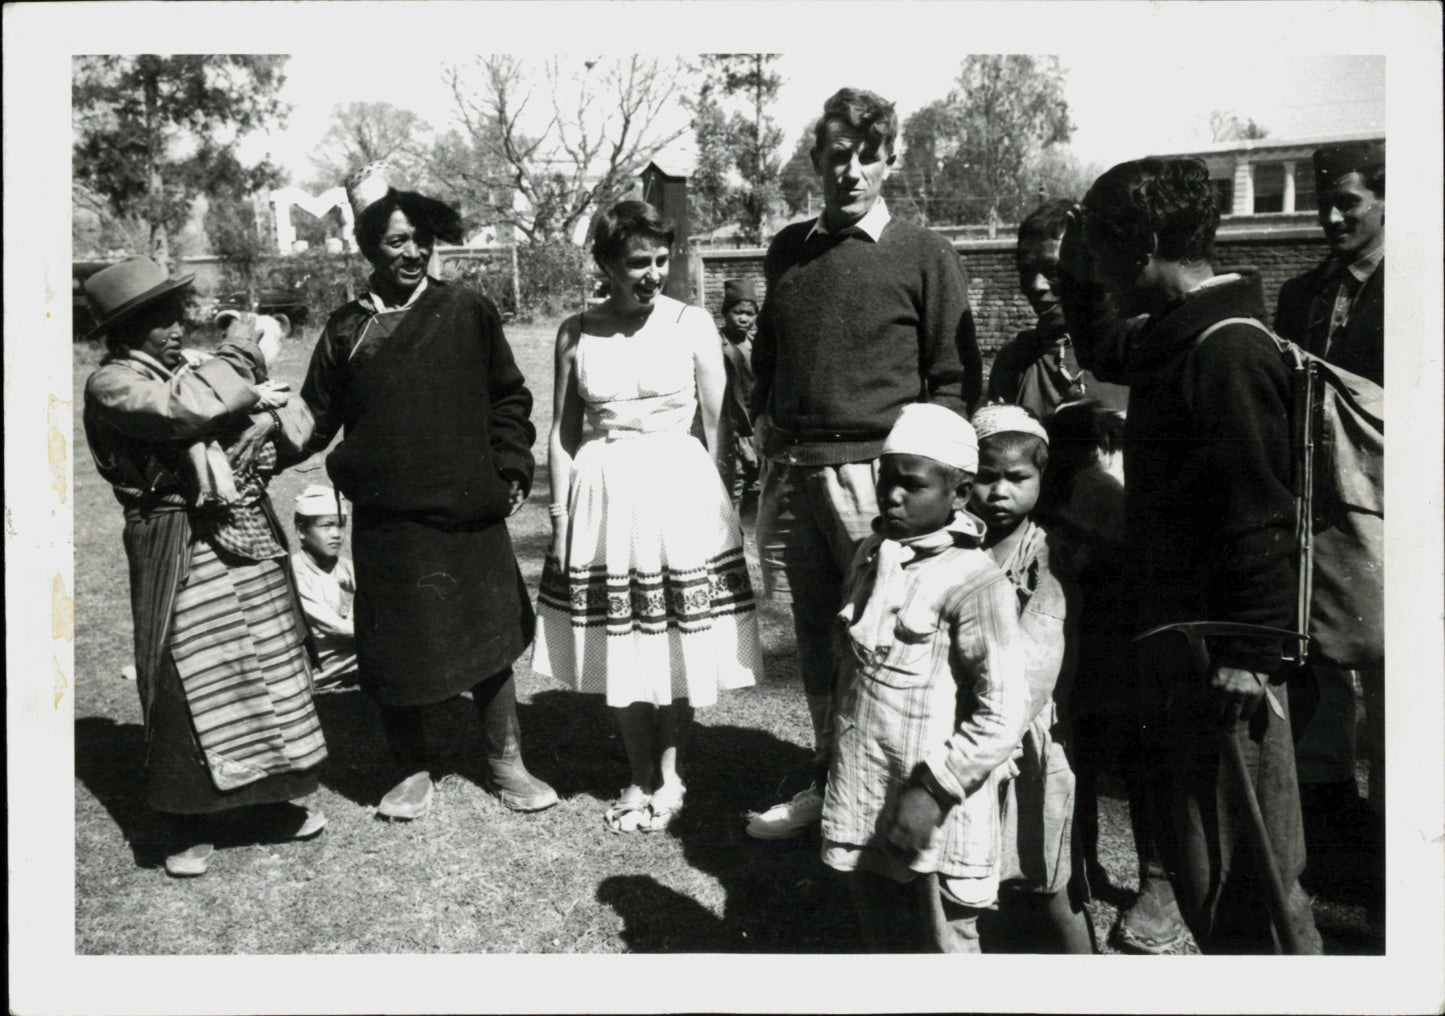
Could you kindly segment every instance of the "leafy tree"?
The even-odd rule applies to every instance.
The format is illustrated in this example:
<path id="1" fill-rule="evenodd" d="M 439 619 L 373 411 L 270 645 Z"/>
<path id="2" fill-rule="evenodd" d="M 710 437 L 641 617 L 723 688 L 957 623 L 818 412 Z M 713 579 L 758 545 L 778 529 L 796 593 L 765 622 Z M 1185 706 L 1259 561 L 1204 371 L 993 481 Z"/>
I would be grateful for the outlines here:
<path id="1" fill-rule="evenodd" d="M 780 171 L 779 178 L 781 196 L 790 214 L 795 216 L 816 214 L 821 207 L 822 199 L 822 189 L 819 175 L 812 162 L 811 153 L 814 142 L 816 119 L 809 123 L 796 143 L 792 154 Z"/>
<path id="2" fill-rule="evenodd" d="M 317 171 L 315 182 L 321 188 L 335 186 L 344 181 L 352 172 L 373 161 L 386 160 L 408 177 L 414 186 L 422 186 L 422 181 L 416 178 L 423 169 L 430 142 L 432 127 L 418 114 L 385 102 L 358 102 L 333 107 L 331 123 L 311 157 Z"/>
<path id="3" fill-rule="evenodd" d="M 1064 72 L 1056 58 L 1021 55 L 971 55 L 964 60 L 953 93 L 910 116 L 903 127 L 905 179 L 917 194 L 931 222 L 987 222 L 1016 221 L 1037 203 L 1038 166 L 1047 151 L 1070 140 L 1073 130 L 1064 93 Z"/>
<path id="4" fill-rule="evenodd" d="M 622 58 L 581 60 L 577 66 L 555 57 L 537 65 L 509 55 L 479 56 L 471 67 L 451 66 L 442 73 L 453 94 L 453 109 L 461 129 L 448 143 L 446 168 L 467 183 L 465 198 L 478 204 L 462 210 L 513 226 L 531 242 L 567 238 L 592 210 L 624 193 L 655 152 L 686 132 L 688 126 L 669 127 L 665 116 L 676 104 L 682 71 L 679 63 L 633 54 Z M 465 173 L 455 157 L 467 152 L 477 161 Z"/>
<path id="5" fill-rule="evenodd" d="M 778 177 L 781 166 L 777 154 L 783 140 L 782 133 L 766 110 L 776 100 L 783 78 L 771 68 L 781 57 L 777 54 L 750 53 L 746 54 L 711 54 L 703 58 L 704 68 L 723 96 L 740 101 L 744 108 L 733 112 L 727 123 L 726 144 L 741 182 L 735 193 L 736 212 L 747 239 L 754 243 L 762 243 L 765 221 L 780 197 Z"/>
<path id="6" fill-rule="evenodd" d="M 705 84 L 699 97 L 692 106 L 696 156 L 694 171 L 689 181 L 688 194 L 691 218 L 695 231 L 707 232 L 732 218 L 737 210 L 731 177 L 735 164 L 731 147 L 732 137 L 726 114 L 712 93 L 711 84 Z"/>
<path id="7" fill-rule="evenodd" d="M 162 264 L 170 261 L 169 236 L 184 223 L 197 195 L 232 192 L 238 185 L 252 190 L 281 183 L 282 173 L 266 159 L 252 167 L 239 164 L 233 153 L 238 138 L 284 121 L 288 110 L 278 99 L 287 56 L 212 55 L 78 56 L 73 64 L 73 177 L 105 202 L 116 217 L 138 219 L 148 235 L 148 253 Z"/>

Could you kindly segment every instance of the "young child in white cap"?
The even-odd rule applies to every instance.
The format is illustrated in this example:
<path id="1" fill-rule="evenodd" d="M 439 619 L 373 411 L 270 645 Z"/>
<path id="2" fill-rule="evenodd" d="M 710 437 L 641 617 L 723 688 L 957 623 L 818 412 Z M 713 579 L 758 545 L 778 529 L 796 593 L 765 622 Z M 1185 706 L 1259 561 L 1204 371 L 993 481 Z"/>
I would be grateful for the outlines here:
<path id="1" fill-rule="evenodd" d="M 292 565 L 301 602 L 319 659 L 321 668 L 314 678 L 317 691 L 337 688 L 356 682 L 357 667 L 352 606 L 355 594 L 355 580 L 352 562 L 340 554 L 345 536 L 346 515 L 343 502 L 332 488 L 321 485 L 308 486 L 296 499 L 294 519 L 301 547 L 292 556 Z"/>
<path id="2" fill-rule="evenodd" d="M 989 405 L 976 412 L 974 422 L 979 444 L 979 463 L 969 505 L 988 527 L 982 546 L 1018 592 L 1016 600 L 1028 688 L 1027 727 L 1016 763 L 1017 774 L 1005 784 L 1001 874 L 1006 888 L 1021 891 L 1005 894 L 1001 916 L 1019 918 L 1008 922 L 1021 930 L 1048 931 L 1048 952 L 1093 953 L 1093 935 L 1083 903 L 1082 878 L 1069 893 L 1073 869 L 1072 839 L 1075 779 L 1066 753 L 1068 741 L 1066 706 L 1076 646 L 1077 591 L 1050 568 L 1051 537 L 1032 519 L 1048 459 L 1048 435 L 1042 424 L 1024 408 L 1014 405 Z"/>
<path id="3" fill-rule="evenodd" d="M 980 545 L 986 531 L 979 519 L 955 507 L 955 498 L 966 499 L 979 461 L 974 430 L 961 416 L 937 404 L 906 405 L 882 448 L 877 493 L 880 516 L 857 552 L 845 585 L 845 605 L 838 617 L 840 667 L 833 752 L 822 817 L 824 862 L 848 873 L 865 943 L 873 951 L 979 952 L 977 916 L 997 902 L 998 770 L 1015 752 L 1024 728 L 1028 691 L 1014 589 Z"/>

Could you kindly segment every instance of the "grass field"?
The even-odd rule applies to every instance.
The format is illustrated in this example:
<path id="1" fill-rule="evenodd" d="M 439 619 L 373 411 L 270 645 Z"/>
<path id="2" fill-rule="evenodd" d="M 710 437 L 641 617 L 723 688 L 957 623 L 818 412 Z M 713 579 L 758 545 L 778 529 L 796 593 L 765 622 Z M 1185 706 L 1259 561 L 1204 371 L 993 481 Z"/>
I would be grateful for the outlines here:
<path id="1" fill-rule="evenodd" d="M 620 837 L 604 830 L 601 813 L 626 781 L 625 758 L 611 717 L 597 699 L 572 694 L 518 662 L 519 708 L 529 766 L 557 787 L 562 803 L 535 816 L 512 813 L 481 789 L 480 734 L 471 704 L 459 700 L 443 711 L 444 767 L 431 815 L 413 824 L 378 822 L 373 809 L 391 774 L 375 708 L 357 691 L 326 694 L 317 699 L 330 750 L 317 798 L 332 821 L 321 839 L 298 845 L 238 834 L 218 852 L 206 878 L 168 879 L 145 846 L 152 824 L 140 798 L 141 720 L 135 685 L 119 677 L 132 654 L 127 565 L 121 546 L 121 513 L 107 485 L 96 475 L 79 421 L 83 382 L 100 357 L 97 349 L 75 349 L 76 759 L 76 952 L 80 954 L 372 953 L 853 952 L 861 948 L 845 891 L 811 842 L 761 843 L 746 838 L 740 813 L 772 802 L 782 775 L 803 765 L 811 738 L 786 611 L 766 604 L 762 613 L 767 675 L 759 687 L 725 696 L 715 708 L 700 713 L 689 759 L 687 808 L 672 833 Z M 1136 881 L 1126 814 L 1119 787 L 1108 783 L 1102 811 L 1104 861 L 1114 886 L 1090 907 L 1102 938 Z M 537 400 L 533 418 L 544 440 L 551 416 L 551 349 L 555 325 L 511 325 L 508 335 Z M 530 503 L 510 524 L 524 576 L 535 592 L 547 536 L 549 495 L 542 451 Z M 1319 923 L 1331 953 L 1378 952 L 1358 905 L 1316 903 Z M 284 520 L 300 488 L 327 479 L 319 456 L 275 479 L 271 492 Z M 299 387 L 314 335 L 289 341 L 275 374 Z"/>

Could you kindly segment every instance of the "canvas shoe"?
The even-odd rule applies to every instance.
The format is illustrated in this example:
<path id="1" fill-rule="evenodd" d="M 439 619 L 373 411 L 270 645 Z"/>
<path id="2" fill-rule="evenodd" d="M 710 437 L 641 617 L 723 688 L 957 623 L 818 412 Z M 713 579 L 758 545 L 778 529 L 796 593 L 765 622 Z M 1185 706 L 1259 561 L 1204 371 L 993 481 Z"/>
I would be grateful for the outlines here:
<path id="1" fill-rule="evenodd" d="M 423 771 L 412 775 L 395 786 L 383 797 L 377 809 L 377 814 L 387 818 L 399 820 L 414 820 L 425 816 L 430 808 L 433 796 L 433 787 L 429 772 Z"/>
<path id="2" fill-rule="evenodd" d="M 746 832 L 754 838 L 768 840 L 784 839 L 797 836 L 821 820 L 824 796 L 815 782 L 786 802 L 774 806 L 761 813 L 749 812 Z"/>
<path id="3" fill-rule="evenodd" d="M 201 876 L 207 872 L 210 860 L 214 852 L 214 846 L 210 843 L 199 843 L 167 856 L 165 860 L 165 869 L 168 875 L 179 878 Z"/>

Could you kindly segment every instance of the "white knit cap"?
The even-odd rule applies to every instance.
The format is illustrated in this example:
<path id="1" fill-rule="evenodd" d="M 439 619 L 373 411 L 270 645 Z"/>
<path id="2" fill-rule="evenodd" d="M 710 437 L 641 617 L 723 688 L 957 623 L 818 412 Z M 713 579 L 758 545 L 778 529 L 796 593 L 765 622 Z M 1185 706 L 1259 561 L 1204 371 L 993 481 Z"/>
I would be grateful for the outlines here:
<path id="1" fill-rule="evenodd" d="M 344 503 L 332 488 L 322 485 L 310 485 L 295 499 L 295 514 L 306 517 L 315 517 L 333 515 L 345 515 Z"/>
<path id="2" fill-rule="evenodd" d="M 1039 437 L 1048 445 L 1048 435 L 1043 425 L 1027 410 L 1021 406 L 1010 404 L 995 404 L 982 407 L 974 413 L 973 423 L 979 442 L 997 433 L 1012 432 L 1028 434 Z"/>
<path id="3" fill-rule="evenodd" d="M 912 454 L 927 457 L 947 465 L 973 473 L 978 469 L 978 443 L 973 426 L 962 416 L 942 406 L 931 403 L 913 403 L 905 406 L 884 443 L 882 454 Z"/>

